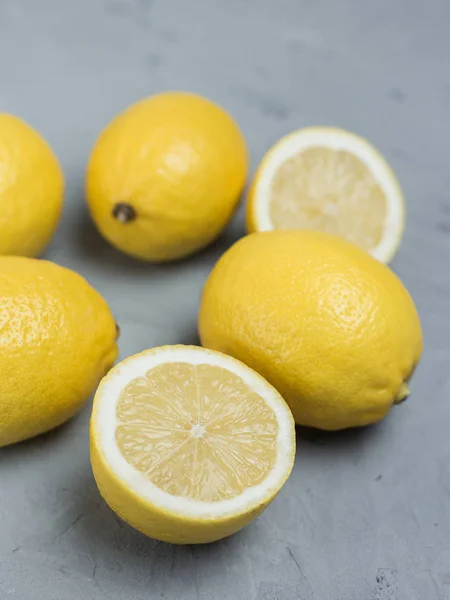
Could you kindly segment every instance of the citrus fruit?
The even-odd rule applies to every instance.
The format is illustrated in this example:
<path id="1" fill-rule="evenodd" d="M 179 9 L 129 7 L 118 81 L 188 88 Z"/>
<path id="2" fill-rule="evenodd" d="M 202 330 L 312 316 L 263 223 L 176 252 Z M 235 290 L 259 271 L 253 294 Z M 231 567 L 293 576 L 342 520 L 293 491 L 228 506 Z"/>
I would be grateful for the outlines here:
<path id="1" fill-rule="evenodd" d="M 91 423 L 91 458 L 94 475 L 102 496 L 119 516 L 144 534 L 163 541 L 180 544 L 206 543 L 225 537 L 239 530 L 260 514 L 277 494 L 289 475 L 293 465 L 295 450 L 295 435 L 293 418 L 283 399 L 261 376 L 233 358 L 197 347 L 180 345 L 156 348 L 131 357 L 116 366 L 102 381 L 95 397 Z"/>
<path id="2" fill-rule="evenodd" d="M 8 114 L 0 113 L 0 255 L 19 255 L 34 257 L 40 255 L 49 243 L 59 221 L 63 203 L 64 183 L 61 168 L 56 157 L 45 140 L 32 128 L 19 118 Z"/>
<path id="3" fill-rule="evenodd" d="M 306 128 L 294 132 L 283 138 L 267 153 L 258 169 L 251 187 L 247 209 L 248 228 L 250 232 L 278 229 L 313 229 L 338 235 L 358 245 L 382 262 L 389 262 L 399 246 L 404 228 L 404 203 L 401 189 L 391 168 L 377 150 L 363 138 L 349 132 L 335 128 Z"/>
<path id="4" fill-rule="evenodd" d="M 99 381 L 117 358 L 116 325 L 107 305 L 101 296 L 78 274 L 50 262 L 22 257 L 0 257 L 0 398 L 0 447 L 32 437 L 56 427 L 74 415 L 91 395 Z"/>
<path id="5" fill-rule="evenodd" d="M 387 267 L 353 244 L 336 236 L 316 231 L 278 230 L 252 234 L 240 240 L 223 255 L 210 275 L 203 292 L 199 320 L 199 331 L 202 344 L 206 347 L 227 353 L 239 359 L 260 373 L 277 388 L 289 405 L 298 424 L 329 430 L 334 430 L 373 423 L 385 416 L 393 404 L 401 402 L 408 393 L 407 383 L 420 357 L 422 346 L 420 322 L 411 297 L 397 276 Z"/>
<path id="6" fill-rule="evenodd" d="M 206 246 L 219 235 L 230 219 L 236 207 L 247 176 L 247 150 L 242 134 L 234 121 L 222 108 L 202 97 L 190 93 L 172 92 L 149 97 L 130 107 L 112 121 L 101 134 L 93 149 L 87 169 L 86 194 L 91 214 L 99 230 L 110 243 L 127 254 L 148 261 L 166 261 L 184 257 Z"/>

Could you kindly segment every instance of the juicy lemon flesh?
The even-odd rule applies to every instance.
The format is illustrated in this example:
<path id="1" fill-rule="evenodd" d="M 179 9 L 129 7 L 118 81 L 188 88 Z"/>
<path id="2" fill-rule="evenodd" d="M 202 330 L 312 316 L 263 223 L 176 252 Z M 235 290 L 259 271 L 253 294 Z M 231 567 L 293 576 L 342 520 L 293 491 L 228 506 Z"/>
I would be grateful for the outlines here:
<path id="1" fill-rule="evenodd" d="M 301 152 L 284 161 L 274 176 L 271 188 L 270 217 L 275 229 L 315 229 L 343 237 L 367 251 L 374 249 L 381 242 L 387 215 L 387 200 L 384 192 L 368 167 L 356 156 L 348 151 L 331 149 L 326 147 L 312 147 Z"/>
<path id="2" fill-rule="evenodd" d="M 131 381 L 122 392 L 116 405 L 117 426 L 115 434 L 116 444 L 125 460 L 160 489 L 172 495 L 211 503 L 232 498 L 239 495 L 246 489 L 262 482 L 272 470 L 275 464 L 278 423 L 274 412 L 257 393 L 237 375 L 221 367 L 204 364 L 193 365 L 185 362 L 170 362 L 153 367 L 146 374 Z"/>

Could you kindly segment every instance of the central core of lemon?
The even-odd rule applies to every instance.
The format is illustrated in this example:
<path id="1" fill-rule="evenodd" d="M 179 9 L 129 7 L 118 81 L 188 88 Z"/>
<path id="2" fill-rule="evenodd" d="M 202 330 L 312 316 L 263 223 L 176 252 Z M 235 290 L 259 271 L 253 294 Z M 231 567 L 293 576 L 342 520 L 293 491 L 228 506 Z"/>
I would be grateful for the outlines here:
<path id="1" fill-rule="evenodd" d="M 117 403 L 116 414 L 118 422 L 115 435 L 118 448 L 125 460 L 160 489 L 170 494 L 207 502 L 223 501 L 242 494 L 245 490 L 262 482 L 275 465 L 278 425 L 275 414 L 263 398 L 238 376 L 222 367 L 206 364 L 195 365 L 183 362 L 169 362 L 154 367 L 143 376 L 132 380 L 123 390 Z"/>
<path id="2" fill-rule="evenodd" d="M 273 179 L 271 190 L 270 217 L 275 228 L 315 229 L 344 237 L 366 250 L 374 249 L 381 241 L 387 214 L 387 201 L 384 191 L 366 164 L 354 154 L 344 150 L 337 150 L 324 147 L 314 147 L 304 150 L 286 160 L 279 168 Z"/>

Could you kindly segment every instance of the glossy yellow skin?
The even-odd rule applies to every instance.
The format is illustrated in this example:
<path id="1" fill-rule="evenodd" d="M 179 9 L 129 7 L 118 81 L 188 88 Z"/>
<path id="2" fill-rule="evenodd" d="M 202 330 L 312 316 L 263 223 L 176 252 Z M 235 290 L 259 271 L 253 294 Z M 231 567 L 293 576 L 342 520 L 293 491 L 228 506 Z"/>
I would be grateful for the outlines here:
<path id="1" fill-rule="evenodd" d="M 407 382 L 419 360 L 422 350 L 422 336 L 419 318 L 410 295 L 395 274 L 382 264 L 350 243 L 327 234 L 311 231 L 279 230 L 249 235 L 236 243 L 218 262 L 207 281 L 203 294 L 199 318 L 199 332 L 203 346 L 230 354 L 252 367 L 276 387 L 290 406 L 297 424 L 332 430 L 365 425 L 379 421 L 388 413 L 394 403 L 402 401 L 408 394 Z"/>
<path id="2" fill-rule="evenodd" d="M 90 397 L 99 381 L 115 361 L 117 354 L 115 321 L 105 301 L 80 275 L 50 262 L 20 257 L 0 257 L 0 447 L 15 443 L 50 430 L 72 417 Z"/>
<path id="3" fill-rule="evenodd" d="M 31 257 L 39 256 L 50 242 L 59 221 L 63 204 L 64 186 L 63 176 L 59 162 L 46 142 L 36 131 L 17 117 L 7 114 L 0 113 L 0 255 L 19 255 Z"/>
<path id="4" fill-rule="evenodd" d="M 159 507 L 141 497 L 123 483 L 111 470 L 100 451 L 96 442 L 95 431 L 91 423 L 91 463 L 95 479 L 102 497 L 116 514 L 126 522 L 146 536 L 162 541 L 181 545 L 186 544 L 197 544 L 213 542 L 233 534 L 247 525 L 263 512 L 277 494 L 275 493 L 254 509 L 226 517 L 220 518 L 188 518 L 170 510 Z"/>
<path id="5" fill-rule="evenodd" d="M 167 261 L 182 258 L 206 246 L 220 234 L 230 219 L 237 205 L 247 176 L 248 162 L 246 145 L 238 126 L 222 108 L 197 95 L 178 92 L 155 95 L 139 102 L 114 119 L 101 134 L 92 152 L 87 169 L 86 194 L 91 214 L 100 232 L 115 247 L 132 256 L 148 261 Z M 126 204 L 133 212 L 135 217 L 124 223 L 114 215 L 114 208 L 119 204 Z"/>

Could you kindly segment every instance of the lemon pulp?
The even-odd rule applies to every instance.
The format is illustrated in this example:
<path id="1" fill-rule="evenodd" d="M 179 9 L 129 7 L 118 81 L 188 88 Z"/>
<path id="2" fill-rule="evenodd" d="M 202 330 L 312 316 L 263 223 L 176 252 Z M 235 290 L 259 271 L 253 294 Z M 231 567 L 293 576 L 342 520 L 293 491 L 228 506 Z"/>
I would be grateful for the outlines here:
<path id="1" fill-rule="evenodd" d="M 274 468 L 277 455 L 278 425 L 276 415 L 263 398 L 236 374 L 216 365 L 179 362 L 168 362 L 156 366 L 128 383 L 120 394 L 116 406 L 117 424 L 115 434 L 116 445 L 126 462 L 146 477 L 155 486 L 169 494 L 206 502 L 217 502 L 239 496 L 245 490 L 262 482 Z"/>
<path id="2" fill-rule="evenodd" d="M 387 214 L 387 202 L 385 193 L 369 168 L 354 154 L 347 151 L 322 147 L 311 147 L 287 159 L 279 168 L 274 177 L 271 188 L 270 217 L 275 228 L 315 229 L 343 237 L 368 251 L 378 246 L 382 240 Z"/>

